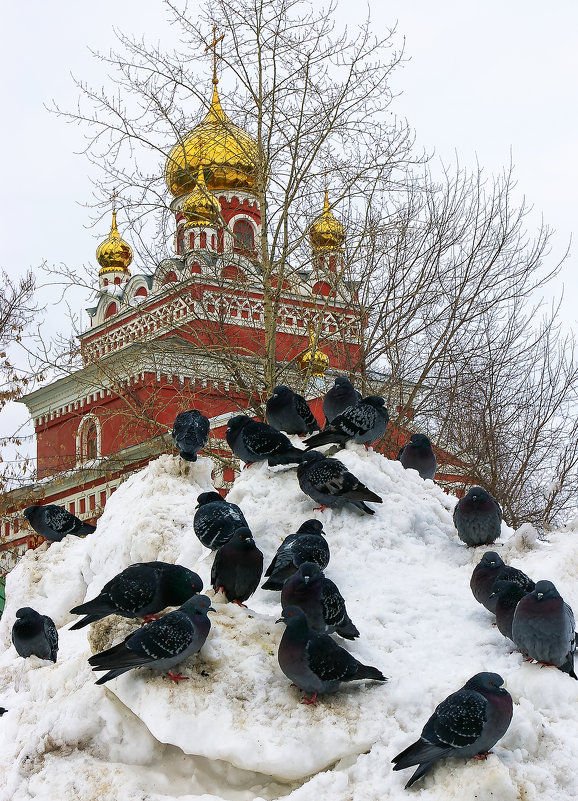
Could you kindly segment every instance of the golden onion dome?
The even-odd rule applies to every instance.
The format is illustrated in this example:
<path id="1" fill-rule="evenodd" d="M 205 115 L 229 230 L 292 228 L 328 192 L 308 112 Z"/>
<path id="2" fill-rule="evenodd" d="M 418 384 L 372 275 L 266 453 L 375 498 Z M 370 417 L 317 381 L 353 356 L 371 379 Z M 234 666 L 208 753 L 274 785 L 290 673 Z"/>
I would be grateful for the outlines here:
<path id="1" fill-rule="evenodd" d="M 248 134 L 230 121 L 221 106 L 215 79 L 210 108 L 204 120 L 191 131 L 182 143 L 175 145 L 168 157 L 165 172 L 166 183 L 171 194 L 176 198 L 194 191 L 200 167 L 204 166 L 207 187 L 212 191 L 238 189 L 250 192 L 254 191 L 258 149 L 255 140 Z"/>
<path id="2" fill-rule="evenodd" d="M 308 349 L 301 354 L 298 358 L 298 363 L 301 370 L 309 372 L 311 376 L 316 377 L 323 376 L 329 366 L 329 357 L 323 352 L 315 347 L 315 333 L 310 329 L 310 341 Z"/>
<path id="3" fill-rule="evenodd" d="M 346 235 L 345 228 L 335 217 L 332 213 L 330 207 L 327 190 L 325 190 L 324 210 L 322 214 L 312 225 L 310 231 L 310 239 L 313 250 L 319 252 L 327 252 L 341 250 L 345 241 Z"/>
<path id="4" fill-rule="evenodd" d="M 116 225 L 116 210 L 112 211 L 112 222 L 110 234 L 98 247 L 96 251 L 96 257 L 100 266 L 99 275 L 110 272 L 120 271 L 129 273 L 128 267 L 132 261 L 133 255 L 131 247 L 121 238 Z"/>
<path id="5" fill-rule="evenodd" d="M 207 226 L 215 223 L 220 213 L 220 205 L 218 200 L 209 190 L 206 184 L 205 177 L 204 166 L 201 165 L 197 177 L 195 188 L 186 198 L 181 208 L 181 210 L 187 221 L 186 226 Z"/>

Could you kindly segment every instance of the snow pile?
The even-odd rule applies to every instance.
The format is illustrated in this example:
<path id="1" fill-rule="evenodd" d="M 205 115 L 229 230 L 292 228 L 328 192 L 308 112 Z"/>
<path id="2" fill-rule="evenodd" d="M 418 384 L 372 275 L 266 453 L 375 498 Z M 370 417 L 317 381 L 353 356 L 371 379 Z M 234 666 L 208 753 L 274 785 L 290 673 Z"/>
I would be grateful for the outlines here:
<path id="1" fill-rule="evenodd" d="M 485 549 L 467 549 L 457 538 L 450 515 L 456 501 L 433 483 L 362 447 L 350 446 L 338 456 L 365 483 L 384 498 L 372 518 L 349 510 L 313 511 L 313 502 L 300 492 L 293 470 L 273 473 L 263 464 L 243 470 L 228 498 L 241 506 L 268 565 L 281 540 L 311 516 L 322 520 L 332 553 L 326 574 L 338 584 L 361 637 L 343 644 L 365 663 L 376 666 L 391 678 L 387 685 L 368 682 L 343 685 L 339 693 L 322 697 L 317 707 L 306 707 L 277 664 L 276 651 L 284 626 L 274 624 L 280 613 L 279 594 L 258 590 L 243 610 L 215 595 L 212 631 L 201 653 L 180 667 L 189 680 L 177 686 L 156 671 L 133 671 L 97 688 L 87 662 L 92 650 L 124 637 L 135 624 L 116 617 L 79 631 L 68 631 L 69 609 L 98 593 L 104 583 L 130 563 L 157 559 L 184 564 L 198 572 L 208 588 L 212 557 L 193 534 L 192 521 L 197 494 L 210 488 L 210 460 L 189 464 L 164 455 L 122 485 L 110 500 L 94 534 L 82 541 L 74 538 L 29 552 L 8 579 L 6 611 L 0 624 L 0 640 L 7 649 L 0 659 L 0 704 L 10 710 L 0 721 L 0 800 L 54 799 L 151 801 L 229 799 L 233 801 L 288 799 L 292 801 L 401 799 L 411 771 L 391 772 L 391 758 L 416 739 L 436 704 L 481 669 L 501 673 L 516 703 L 511 727 L 486 762 L 451 760 L 441 763 L 411 791 L 434 801 L 573 799 L 578 795 L 573 759 L 578 743 L 578 683 L 555 669 L 526 664 L 492 624 L 492 616 L 474 601 L 469 588 L 470 575 Z M 553 535 L 544 544 L 527 525 L 515 533 L 505 528 L 496 546 L 505 560 L 537 579 L 549 577 L 578 612 L 578 541 L 571 531 Z M 16 609 L 26 604 L 52 617 L 59 628 L 60 648 L 57 665 L 17 657 L 9 638 Z"/>

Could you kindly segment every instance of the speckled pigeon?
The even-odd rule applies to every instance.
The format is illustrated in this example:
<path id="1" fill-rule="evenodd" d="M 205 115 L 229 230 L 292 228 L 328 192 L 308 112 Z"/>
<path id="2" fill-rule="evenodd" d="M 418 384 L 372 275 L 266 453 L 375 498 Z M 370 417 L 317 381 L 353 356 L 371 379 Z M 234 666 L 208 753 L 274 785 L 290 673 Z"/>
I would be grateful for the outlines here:
<path id="1" fill-rule="evenodd" d="M 467 681 L 463 688 L 452 694 L 439 704 L 423 729 L 420 739 L 392 759 L 395 771 L 419 765 L 405 786 L 406 790 L 426 773 L 438 760 L 450 757 L 461 757 L 466 758 L 485 754 L 503 737 L 509 726 L 513 712 L 512 698 L 503 685 L 503 677 L 494 673 L 483 672 L 477 674 Z"/>
<path id="2" fill-rule="evenodd" d="M 515 582 L 498 579 L 494 581 L 491 597 L 496 599 L 495 609 L 496 623 L 499 630 L 503 635 L 513 641 L 512 632 L 512 624 L 515 610 L 518 603 L 528 592 Z"/>
<path id="3" fill-rule="evenodd" d="M 342 462 L 336 459 L 326 457 L 318 451 L 313 450 L 305 453 L 297 471 L 297 476 L 301 490 L 316 502 L 321 504 L 321 508 L 330 507 L 342 507 L 347 504 L 353 505 L 365 513 L 373 515 L 375 511 L 366 505 L 365 501 L 381 503 L 382 499 L 370 490 L 353 475 Z"/>
<path id="4" fill-rule="evenodd" d="M 215 591 L 223 591 L 227 599 L 240 605 L 252 595 L 258 587 L 263 572 L 263 555 L 256 545 L 249 528 L 239 528 L 231 539 L 220 548 L 216 553 L 211 572 L 211 582 Z"/>
<path id="5" fill-rule="evenodd" d="M 51 618 L 41 614 L 29 607 L 17 609 L 16 618 L 12 628 L 12 641 L 18 654 L 23 657 L 34 655 L 42 659 L 56 662 L 58 649 L 58 633 L 55 625 Z"/>
<path id="6" fill-rule="evenodd" d="M 301 461 L 304 451 L 294 447 L 286 435 L 278 431 L 267 424 L 255 421 L 245 415 L 239 415 L 229 419 L 226 431 L 226 440 L 234 454 L 245 463 L 250 464 L 255 462 L 267 460 L 270 466 L 289 464 L 296 464 Z"/>
<path id="7" fill-rule="evenodd" d="M 331 423 L 333 419 L 339 415 L 349 407 L 354 406 L 361 400 L 361 394 L 355 389 L 349 379 L 344 376 L 339 376 L 335 378 L 334 386 L 325 394 L 322 405 L 323 412 L 327 423 Z"/>
<path id="8" fill-rule="evenodd" d="M 193 521 L 193 529 L 198 538 L 205 547 L 215 550 L 225 544 L 233 535 L 238 528 L 247 527 L 247 522 L 239 506 L 227 501 L 216 491 L 201 493 L 197 499 L 197 508 Z"/>
<path id="9" fill-rule="evenodd" d="M 281 590 L 285 581 L 296 572 L 299 566 L 305 562 L 313 562 L 323 569 L 328 565 L 330 556 L 329 546 L 322 532 L 323 527 L 321 522 L 315 519 L 311 519 L 304 522 L 296 533 L 290 534 L 283 542 L 265 573 L 269 578 L 262 586 L 263 589 L 272 590 Z"/>
<path id="10" fill-rule="evenodd" d="M 554 665 L 561 671 L 567 673 L 574 679 L 578 679 L 574 669 L 574 654 L 576 649 L 575 626 L 574 614 L 571 608 L 563 599 L 552 582 L 543 580 L 537 582 L 534 589 L 518 602 L 515 611 L 512 626 L 512 638 L 514 643 L 527 657 L 549 665 Z"/>
<path id="11" fill-rule="evenodd" d="M 172 668 L 200 650 L 207 638 L 211 625 L 207 615 L 209 611 L 215 611 L 210 604 L 210 599 L 204 595 L 195 595 L 184 603 L 179 609 L 168 613 L 132 633 L 122 642 L 100 653 L 94 654 L 88 661 L 94 671 L 109 671 L 94 683 L 102 684 L 134 668 L 146 667 L 161 671 L 166 671 L 174 682 L 187 678 L 173 672 Z"/>
<path id="12" fill-rule="evenodd" d="M 522 571 L 505 564 L 497 552 L 487 551 L 474 569 L 471 577 L 470 586 L 475 599 L 491 612 L 495 612 L 497 596 L 492 596 L 494 582 L 498 579 L 516 582 L 528 592 L 534 590 L 534 582 Z"/>
<path id="13" fill-rule="evenodd" d="M 389 418 L 384 399 L 378 396 L 368 396 L 356 405 L 350 407 L 334 418 L 332 422 L 326 426 L 323 432 L 316 434 L 303 441 L 307 448 L 318 447 L 322 445 L 333 443 L 343 446 L 350 441 L 360 444 L 368 445 L 378 440 L 385 432 Z"/>
<path id="14" fill-rule="evenodd" d="M 281 607 L 296 606 L 302 609 L 306 616 L 309 626 L 314 630 L 320 633 L 331 633 L 335 632 L 346 639 L 352 640 L 359 637 L 359 632 L 349 617 L 346 608 L 344 599 L 334 582 L 326 578 L 324 574 L 316 564 L 311 562 L 305 562 L 299 566 L 297 572 L 286 581 L 281 592 Z"/>
<path id="15" fill-rule="evenodd" d="M 272 396 L 266 403 L 266 413 L 267 423 L 276 430 L 298 435 L 311 433 L 321 429 L 309 406 L 303 397 L 284 385 L 279 385 L 274 388 Z"/>
<path id="16" fill-rule="evenodd" d="M 364 665 L 328 635 L 315 632 L 309 626 L 303 610 L 296 606 L 288 606 L 283 609 L 282 617 L 275 622 L 285 622 L 286 628 L 280 642 L 278 652 L 278 662 L 284 674 L 304 692 L 312 694 L 312 698 L 304 698 L 303 703 L 315 705 L 317 695 L 336 691 L 341 682 L 368 679 L 385 682 L 387 679 L 378 668 Z"/>
<path id="17" fill-rule="evenodd" d="M 76 630 L 112 614 L 118 615 L 128 618 L 148 618 L 170 606 L 181 606 L 184 602 L 203 589 L 203 582 L 196 573 L 182 566 L 163 562 L 134 563 L 107 582 L 97 597 L 70 610 L 71 614 L 86 615 L 72 626 L 70 630 Z"/>
<path id="18" fill-rule="evenodd" d="M 178 414 L 174 422 L 172 432 L 172 437 L 175 445 L 179 451 L 180 456 L 187 461 L 195 462 L 199 451 L 203 449 L 207 444 L 209 436 L 210 424 L 210 420 L 197 410 L 193 409 Z"/>
<path id="19" fill-rule="evenodd" d="M 453 521 L 460 539 L 468 546 L 472 547 L 491 544 L 499 537 L 501 532 L 502 510 L 497 501 L 482 487 L 476 486 L 469 489 L 467 494 L 458 501 L 453 513 Z"/>
<path id="20" fill-rule="evenodd" d="M 59 542 L 67 535 L 71 534 L 80 537 L 85 536 L 95 531 L 96 527 L 82 521 L 62 507 L 54 504 L 28 506 L 23 513 L 35 531 L 46 539 L 52 542 Z"/>
<path id="21" fill-rule="evenodd" d="M 397 457 L 405 469 L 415 469 L 423 479 L 433 479 L 435 475 L 437 464 L 437 459 L 428 437 L 422 434 L 413 434 L 407 444 L 400 449 Z"/>

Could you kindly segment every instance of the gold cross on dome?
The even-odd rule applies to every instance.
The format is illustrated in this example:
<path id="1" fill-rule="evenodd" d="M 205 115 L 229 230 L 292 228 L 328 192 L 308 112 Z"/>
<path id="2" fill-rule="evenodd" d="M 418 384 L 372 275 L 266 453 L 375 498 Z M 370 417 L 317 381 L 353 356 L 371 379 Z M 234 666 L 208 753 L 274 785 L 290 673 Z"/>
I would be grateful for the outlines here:
<path id="1" fill-rule="evenodd" d="M 116 200 L 119 195 L 115 188 L 112 193 L 111 197 L 112 207 L 112 211 L 115 212 L 116 210 Z"/>
<path id="2" fill-rule="evenodd" d="M 225 34 L 223 34 L 219 37 L 216 36 L 217 31 L 217 27 L 215 24 L 213 27 L 213 41 L 206 46 L 204 53 L 212 49 L 213 51 L 213 79 L 212 81 L 214 85 L 218 85 L 217 70 L 217 50 L 216 52 L 217 44 L 224 39 Z"/>

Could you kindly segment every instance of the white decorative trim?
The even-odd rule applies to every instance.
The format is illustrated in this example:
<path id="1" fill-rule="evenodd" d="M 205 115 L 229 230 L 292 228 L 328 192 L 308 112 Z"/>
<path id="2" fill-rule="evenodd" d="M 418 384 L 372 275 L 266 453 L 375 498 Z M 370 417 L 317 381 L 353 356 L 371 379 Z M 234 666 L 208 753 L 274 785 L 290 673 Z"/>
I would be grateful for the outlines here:
<path id="1" fill-rule="evenodd" d="M 76 433 L 76 467 L 78 468 L 84 465 L 89 461 L 93 461 L 94 457 L 89 460 L 86 451 L 88 429 L 94 424 L 96 429 L 96 459 L 100 458 L 102 453 L 101 442 L 101 423 L 97 416 L 92 413 L 88 413 L 81 420 Z M 94 399 L 94 395 L 90 397 Z"/>

